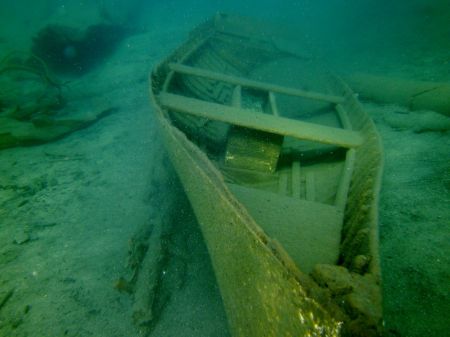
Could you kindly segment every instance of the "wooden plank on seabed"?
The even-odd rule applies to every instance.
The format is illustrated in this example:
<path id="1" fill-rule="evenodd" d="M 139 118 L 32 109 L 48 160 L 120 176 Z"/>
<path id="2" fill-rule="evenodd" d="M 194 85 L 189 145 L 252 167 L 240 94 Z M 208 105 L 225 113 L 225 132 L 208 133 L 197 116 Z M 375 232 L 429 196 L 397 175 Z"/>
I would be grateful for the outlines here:
<path id="1" fill-rule="evenodd" d="M 171 70 L 184 74 L 207 78 L 208 79 L 220 81 L 249 88 L 270 91 L 277 93 L 317 100 L 337 104 L 344 102 L 344 98 L 339 96 L 325 94 L 293 88 L 262 82 L 252 80 L 245 78 L 217 73 L 209 70 L 201 69 L 176 63 L 170 63 L 169 66 Z"/>
<path id="2" fill-rule="evenodd" d="M 261 113 L 246 109 L 232 107 L 177 95 L 163 92 L 159 94 L 158 99 L 161 105 L 171 110 L 209 119 L 220 121 L 249 128 L 292 137 L 299 139 L 313 141 L 326 144 L 331 144 L 348 148 L 356 147 L 362 144 L 363 138 L 359 132 L 330 127 Z"/>

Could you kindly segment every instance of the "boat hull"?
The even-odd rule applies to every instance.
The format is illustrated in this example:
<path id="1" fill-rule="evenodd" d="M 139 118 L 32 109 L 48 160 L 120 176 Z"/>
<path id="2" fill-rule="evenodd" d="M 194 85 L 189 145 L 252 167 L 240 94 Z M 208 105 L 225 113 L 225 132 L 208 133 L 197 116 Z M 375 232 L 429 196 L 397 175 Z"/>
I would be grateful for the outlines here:
<path id="1" fill-rule="evenodd" d="M 194 210 L 207 245 L 233 336 L 379 336 L 382 330 L 380 270 L 378 251 L 378 199 L 383 161 L 381 143 L 374 125 L 351 90 L 337 77 L 331 76 L 327 84 L 333 94 L 320 94 L 263 83 L 235 76 L 245 74 L 250 63 L 240 60 L 248 51 L 228 54 L 222 50 L 233 45 L 225 40 L 242 34 L 244 40 L 256 34 L 254 29 L 238 29 L 241 21 L 220 15 L 194 31 L 189 40 L 159 65 L 151 75 L 151 98 L 168 152 Z M 261 147 L 263 155 L 277 151 L 279 137 L 301 137 L 325 144 L 335 144 L 338 148 L 321 147 L 314 150 L 314 154 L 324 151 L 325 160 L 317 165 L 306 165 L 301 176 L 296 162 L 289 166 L 290 182 L 307 190 L 283 190 L 290 196 L 277 198 L 269 185 L 274 181 L 264 182 L 262 187 L 236 186 L 226 174 L 237 171 L 242 181 L 248 178 L 242 172 L 227 164 L 227 160 L 245 164 L 245 158 L 234 159 L 245 152 L 245 143 L 253 133 L 233 142 L 229 140 L 224 163 L 215 159 L 208 147 L 224 146 L 221 138 L 236 134 L 235 129 L 222 129 L 226 123 L 247 127 L 259 129 L 254 138 L 262 138 L 271 143 L 270 151 L 261 143 L 253 142 L 255 148 Z M 251 89 L 268 91 L 268 103 L 272 102 L 273 91 L 322 101 L 336 109 L 341 119 L 342 129 L 288 120 L 278 116 L 256 115 L 248 110 L 240 109 L 241 85 Z M 262 208 L 264 198 L 270 194 L 280 206 L 283 200 L 295 200 L 278 225 L 309 222 L 308 226 L 321 225 L 330 219 L 338 226 L 326 234 L 335 236 L 336 256 L 326 254 L 325 262 L 304 263 L 294 252 L 318 249 L 316 255 L 329 244 L 317 234 L 317 248 L 304 237 L 298 237 L 300 243 L 289 247 L 290 233 L 284 236 L 267 227 L 272 201 Z M 287 183 L 279 164 L 273 165 L 273 155 L 268 162 L 251 161 L 252 170 L 267 170 L 264 174 L 249 174 L 250 180 L 259 177 L 274 179 L 280 186 Z M 186 66 L 183 62 L 195 65 L 196 59 L 202 65 L 218 64 L 220 72 L 231 69 L 231 75 L 223 75 L 198 67 Z M 330 184 L 326 174 L 333 176 L 339 172 L 337 181 L 322 189 L 310 190 L 315 177 L 323 184 Z M 205 45 L 216 32 L 221 36 L 214 55 Z M 275 55 L 287 56 L 276 48 L 272 51 L 260 53 L 271 63 Z M 261 44 L 259 35 L 254 45 L 258 52 Z M 211 54 L 203 59 L 201 53 L 205 52 Z M 252 202 L 251 193 L 258 197 Z M 220 54 L 227 61 L 217 59 Z M 302 207 L 295 208 L 295 202 Z M 243 138 L 244 146 L 239 143 Z"/>
<path id="2" fill-rule="evenodd" d="M 199 223 L 207 245 L 233 336 L 309 336 L 339 336 L 340 322 L 330 316 L 308 293 L 315 290 L 310 281 L 297 270 L 288 259 L 280 256 L 279 246 L 262 232 L 244 207 L 228 189 L 219 171 L 210 163 L 209 159 L 176 128 L 172 126 L 159 114 L 159 121 L 163 131 L 164 140 L 172 162 L 181 180 Z"/>

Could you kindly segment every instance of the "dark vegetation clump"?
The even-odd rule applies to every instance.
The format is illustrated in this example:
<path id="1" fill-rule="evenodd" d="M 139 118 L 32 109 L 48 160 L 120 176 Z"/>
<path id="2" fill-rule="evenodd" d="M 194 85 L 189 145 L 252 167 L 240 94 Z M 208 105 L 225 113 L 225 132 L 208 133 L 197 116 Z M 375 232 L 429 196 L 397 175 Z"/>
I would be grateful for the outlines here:
<path id="1" fill-rule="evenodd" d="M 85 31 L 61 25 L 49 25 L 44 28 L 33 38 L 32 53 L 40 58 L 54 71 L 63 74 L 76 75 L 80 75 L 87 72 L 100 63 L 113 52 L 120 41 L 127 35 L 127 31 L 123 26 L 111 24 L 97 24 L 89 26 Z"/>

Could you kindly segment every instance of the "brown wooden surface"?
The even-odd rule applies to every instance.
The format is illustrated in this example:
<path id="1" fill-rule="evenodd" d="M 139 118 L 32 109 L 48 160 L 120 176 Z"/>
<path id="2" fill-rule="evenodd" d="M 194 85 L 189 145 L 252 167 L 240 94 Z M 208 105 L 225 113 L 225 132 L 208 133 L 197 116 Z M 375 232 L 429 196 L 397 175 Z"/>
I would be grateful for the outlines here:
<path id="1" fill-rule="evenodd" d="M 179 64 L 171 63 L 169 66 L 171 70 L 179 73 L 201 77 L 221 81 L 232 84 L 254 89 L 258 89 L 271 92 L 301 97 L 316 100 L 338 104 L 336 103 L 342 103 L 344 99 L 342 97 L 298 89 L 294 88 L 290 88 L 273 84 L 256 81 L 245 78 L 217 73 L 212 71 Z"/>
<path id="2" fill-rule="evenodd" d="M 157 97 L 161 105 L 171 110 L 210 119 L 250 128 L 305 140 L 315 141 L 321 143 L 337 145 L 348 148 L 356 147 L 362 144 L 363 138 L 358 132 L 324 126 L 276 116 L 259 113 L 248 109 L 241 109 L 214 103 L 207 102 L 200 100 L 167 93 L 162 93 Z"/>

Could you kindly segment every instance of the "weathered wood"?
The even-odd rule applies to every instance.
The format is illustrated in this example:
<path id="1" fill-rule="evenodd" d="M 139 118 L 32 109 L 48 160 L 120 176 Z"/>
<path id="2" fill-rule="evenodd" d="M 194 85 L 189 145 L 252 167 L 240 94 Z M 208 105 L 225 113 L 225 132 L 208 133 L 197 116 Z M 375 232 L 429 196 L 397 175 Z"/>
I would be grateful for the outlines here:
<path id="1" fill-rule="evenodd" d="M 255 193 L 253 189 L 233 184 L 227 184 L 231 191 L 243 201 L 251 214 L 257 221 L 268 235 L 277 239 L 301 269 L 303 271 L 310 272 L 317 263 L 326 263 L 333 264 L 337 261 L 339 253 L 340 232 L 342 225 L 342 212 L 333 206 L 280 195 L 268 192 Z"/>
<path id="2" fill-rule="evenodd" d="M 305 196 L 306 194 L 306 200 L 311 201 L 315 201 L 316 197 L 315 177 L 314 172 L 307 172 L 305 176 L 305 181 L 306 191 Z"/>
<path id="3" fill-rule="evenodd" d="M 287 195 L 288 187 L 288 174 L 286 170 L 282 170 L 279 175 L 278 186 L 278 193 L 282 195 Z"/>
<path id="4" fill-rule="evenodd" d="M 240 108 L 241 107 L 241 103 L 242 89 L 240 85 L 237 85 L 233 90 L 231 106 Z"/>
<path id="5" fill-rule="evenodd" d="M 347 202 L 347 197 L 350 184 L 353 174 L 354 167 L 355 163 L 355 156 L 356 152 L 353 148 L 347 151 L 345 163 L 344 165 L 341 179 L 340 179 L 336 195 L 335 204 L 338 207 L 343 210 Z"/>
<path id="6" fill-rule="evenodd" d="M 315 141 L 320 143 L 337 145 L 347 148 L 351 148 L 356 147 L 362 144 L 363 138 L 359 132 L 346 130 L 324 126 L 276 116 L 259 113 L 251 110 L 231 107 L 167 93 L 161 93 L 158 97 L 159 103 L 167 109 L 188 114 L 224 122 L 249 128 L 286 136 L 290 136 L 298 139 Z"/>
<path id="7" fill-rule="evenodd" d="M 276 65 L 272 72 L 280 78 L 281 61 L 287 54 L 274 47 L 271 41 L 241 36 L 244 29 L 239 20 L 218 14 L 215 20 L 199 27 L 201 33 L 209 29 L 215 34 L 209 42 L 182 65 L 170 66 L 177 58 L 169 57 L 160 67 L 160 73 L 154 73 L 151 95 L 169 152 L 198 218 L 213 264 L 233 336 L 287 335 L 308 336 L 320 330 L 323 335 L 380 335 L 381 310 L 379 281 L 376 210 L 377 192 L 371 188 L 379 186 L 381 170 L 377 151 L 380 146 L 374 126 L 348 87 L 333 76 L 327 78 L 332 100 L 326 99 L 322 107 L 335 107 L 343 128 L 335 128 L 281 117 L 289 112 L 276 104 L 283 96 L 306 97 L 304 91 L 241 78 L 254 73 L 255 66 Z M 284 137 L 283 148 L 293 148 L 292 154 L 283 151 L 275 171 L 262 173 L 253 166 L 228 167 L 223 159 L 223 146 L 219 153 L 204 148 L 211 138 L 201 136 L 204 129 L 210 130 L 212 123 L 233 124 L 232 129 Z M 353 261 L 368 253 L 372 256 L 360 283 L 364 287 L 373 285 L 373 293 L 359 294 L 359 290 L 348 289 L 349 293 L 333 293 L 332 285 L 340 278 L 331 275 L 330 282 L 308 281 L 304 275 L 323 263 L 356 272 Z M 308 79 L 302 71 L 310 72 L 310 64 L 296 58 L 301 69 L 294 75 L 294 67 L 285 64 L 284 71 L 306 81 L 297 88 L 314 87 L 321 82 L 321 71 L 311 73 L 312 79 Z M 350 165 L 351 153 L 357 153 L 352 188 L 346 192 L 350 179 L 345 178 L 344 147 L 349 149 L 346 154 Z M 239 148 L 247 159 L 263 148 L 249 142 L 250 137 L 242 137 Z M 160 76 L 175 70 L 173 90 L 178 94 L 162 92 Z M 335 126 L 336 117 L 324 109 L 314 119 Z M 184 119 L 207 121 L 192 132 L 182 129 Z M 343 208 L 333 204 L 338 193 L 347 198 L 345 220 Z M 292 99 L 292 110 L 302 110 L 303 100 Z M 311 93 L 307 92 L 307 98 L 323 100 L 323 93 Z M 217 52 L 218 61 L 209 59 L 210 48 Z M 197 41 L 198 32 L 185 44 L 190 46 Z M 292 196 L 299 194 L 295 180 L 301 183 L 300 199 Z M 342 296 L 348 298 L 358 296 L 358 301 L 342 301 Z M 298 172 L 297 160 L 302 162 L 301 176 Z M 241 106 L 239 95 L 241 89 L 245 99 Z M 222 95 L 222 87 L 227 87 L 226 95 Z M 333 145 L 326 147 L 318 142 Z M 363 238 L 359 229 L 366 233 Z"/>
<path id="8" fill-rule="evenodd" d="M 136 282 L 135 288 L 133 308 L 133 320 L 135 325 L 139 327 L 151 326 L 154 322 L 155 314 L 153 310 L 153 306 L 157 292 L 157 287 L 159 282 L 160 272 L 163 263 L 162 232 L 162 227 L 164 223 L 163 219 L 162 218 L 155 220 L 151 235 L 148 241 L 148 250 L 140 267 L 139 275 Z"/>
<path id="9" fill-rule="evenodd" d="M 346 157 L 342 173 L 337 190 L 336 195 L 335 201 L 335 205 L 341 209 L 344 210 L 347 202 L 347 198 L 354 169 L 356 153 L 355 149 L 351 149 L 346 152 Z M 337 104 L 336 107 L 337 112 L 344 129 L 350 130 L 352 129 L 352 125 L 347 112 L 341 104 Z"/>
<path id="10" fill-rule="evenodd" d="M 28 120 L 22 121 L 6 117 L 0 117 L 0 150 L 13 147 L 22 146 L 32 146 L 54 141 L 61 139 L 74 132 L 88 127 L 105 117 L 115 112 L 117 108 L 109 108 L 95 115 L 88 115 L 83 118 L 77 119 L 57 119 L 46 116 L 41 116 L 37 117 L 32 120 Z"/>
<path id="11" fill-rule="evenodd" d="M 294 161 L 292 165 L 292 197 L 299 199 L 300 199 L 301 195 L 301 181 L 300 162 L 298 161 Z"/>
<path id="12" fill-rule="evenodd" d="M 274 116 L 280 116 L 277 105 L 276 100 L 275 94 L 274 93 L 270 91 L 268 95 L 270 107 L 272 112 Z"/>
<path id="13" fill-rule="evenodd" d="M 345 78 L 349 83 L 349 85 L 365 99 L 372 100 L 383 103 L 387 103 L 398 104 L 406 106 L 412 110 L 432 110 L 450 117 L 450 84 L 443 82 L 430 82 L 388 77 L 362 73 L 356 73 L 345 76 Z"/>
<path id="14" fill-rule="evenodd" d="M 189 50 L 182 55 L 180 57 L 177 61 L 178 63 L 182 63 L 185 61 L 196 51 L 203 45 L 205 44 L 208 39 L 205 37 L 205 38 L 200 40 L 196 43 L 195 43 L 191 46 L 190 46 Z M 170 84 L 175 74 L 175 71 L 171 70 L 168 74 L 164 82 L 163 87 L 163 91 L 167 91 Z"/>
<path id="15" fill-rule="evenodd" d="M 352 128 L 352 126 L 347 113 L 341 104 L 337 104 L 336 106 L 336 110 L 341 123 L 344 129 L 351 130 Z"/>
<path id="16" fill-rule="evenodd" d="M 256 89 L 283 94 L 327 102 L 336 104 L 344 102 L 344 98 L 339 96 L 325 94 L 293 88 L 290 88 L 278 85 L 256 81 L 245 78 L 217 73 L 209 70 L 201 69 L 180 64 L 170 63 L 169 65 L 170 69 L 179 73 L 206 78 L 208 79 L 220 81 L 249 88 Z"/>

